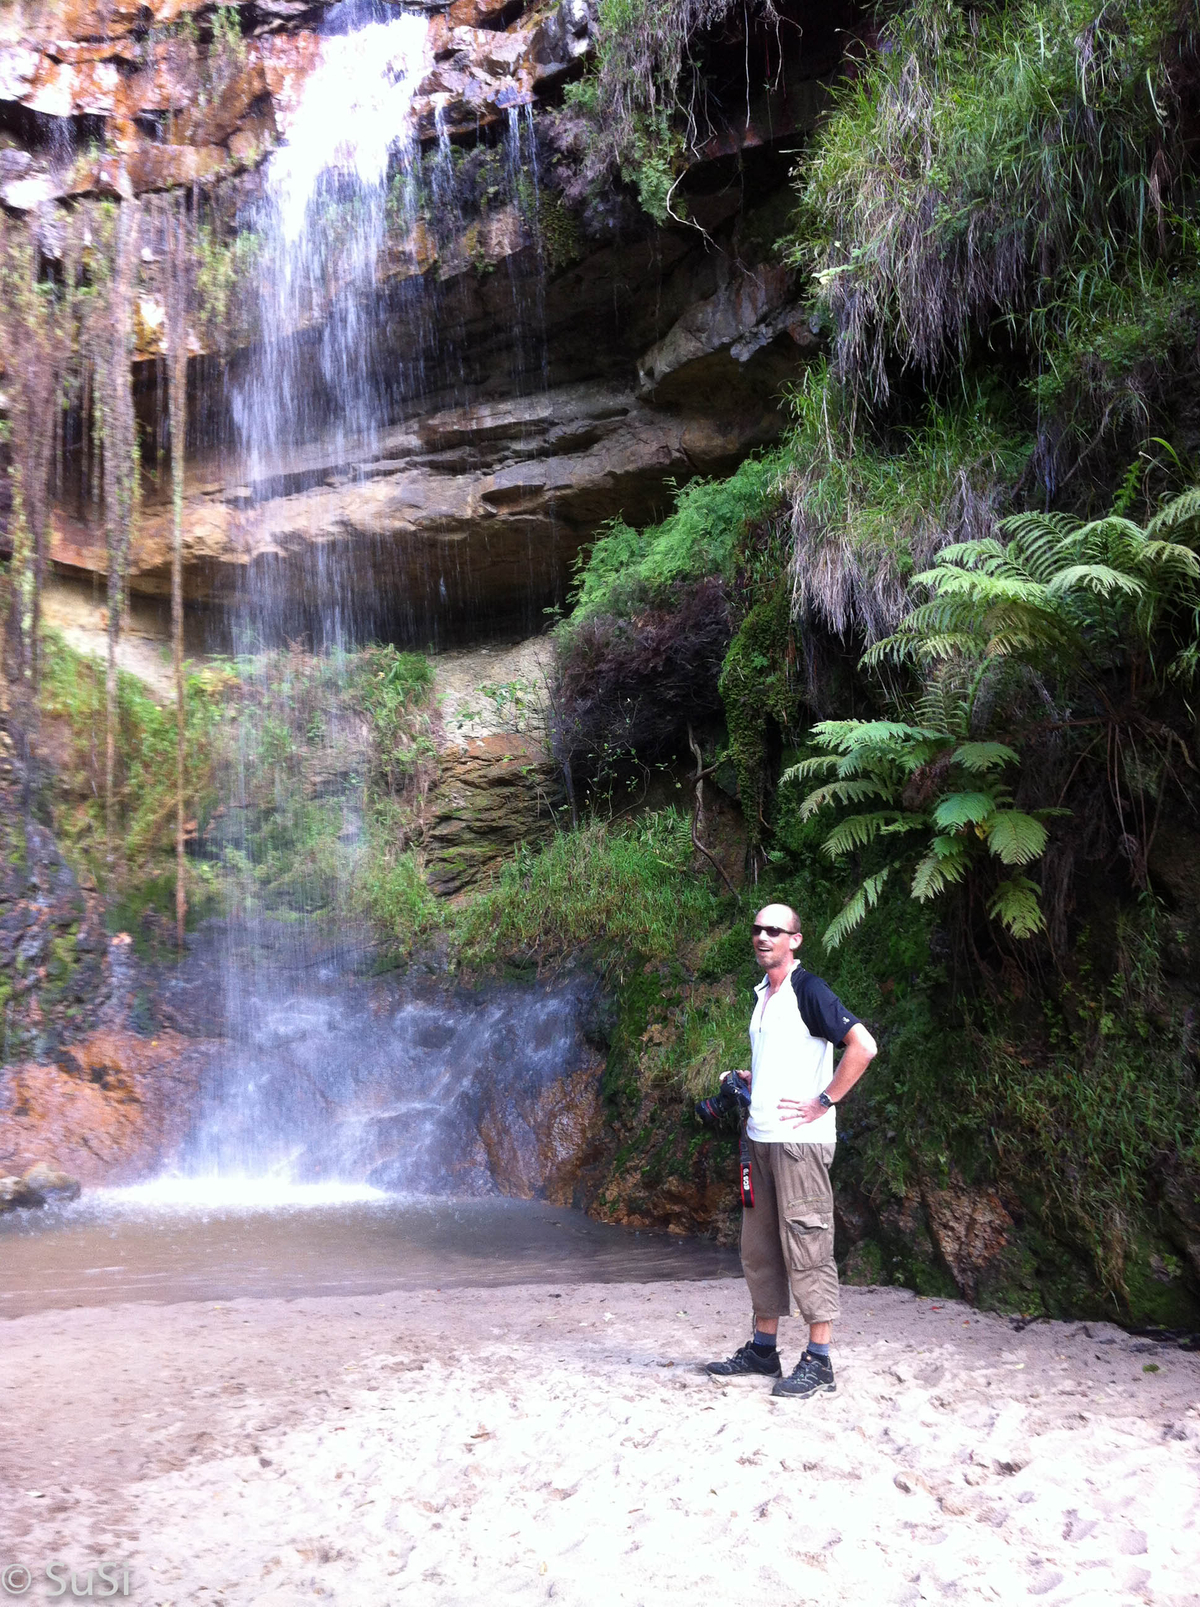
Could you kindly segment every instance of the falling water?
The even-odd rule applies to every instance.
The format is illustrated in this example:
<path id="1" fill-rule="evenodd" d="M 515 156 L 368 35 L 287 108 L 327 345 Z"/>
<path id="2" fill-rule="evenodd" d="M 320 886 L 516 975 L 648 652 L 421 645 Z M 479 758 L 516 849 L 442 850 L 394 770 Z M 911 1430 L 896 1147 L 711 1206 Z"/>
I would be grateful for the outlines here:
<path id="1" fill-rule="evenodd" d="M 390 207 L 410 233 L 416 219 L 416 146 L 410 115 L 413 95 L 429 62 L 428 18 L 406 14 L 323 40 L 320 63 L 306 82 L 287 131 L 287 142 L 267 164 L 265 197 L 254 226 L 263 243 L 258 278 L 259 358 L 234 392 L 233 407 L 250 537 L 263 505 L 304 477 L 306 444 L 320 441 L 312 459 L 335 478 L 353 479 L 378 456 L 378 436 L 389 407 L 377 345 L 380 332 L 373 306 Z M 344 647 L 360 630 L 352 569 L 341 559 L 336 543 L 317 542 L 307 584 L 323 646 Z M 271 567 L 255 565 L 243 594 L 241 628 L 249 645 L 278 639 L 287 606 L 272 583 Z"/>
<path id="2" fill-rule="evenodd" d="M 306 81 L 281 147 L 270 159 L 257 215 L 260 345 L 233 388 L 234 460 L 229 469 L 249 554 L 235 626 L 248 693 L 237 734 L 238 760 L 225 804 L 222 850 L 238 884 L 234 915 L 225 923 L 219 958 L 228 1053 L 213 1074 L 183 1166 L 193 1176 L 217 1176 L 244 1190 L 248 1177 L 285 1185 L 358 1182 L 415 1192 L 486 1193 L 496 1188 L 479 1135 L 485 1105 L 511 1126 L 519 1091 L 529 1099 L 580 1063 L 579 990 L 497 990 L 485 1001 L 408 993 L 381 1000 L 354 980 L 357 934 L 345 925 L 331 931 L 312 911 L 345 904 L 295 875 L 281 893 L 251 823 L 272 754 L 297 700 L 319 678 L 329 694 L 312 707 L 308 741 L 325 750 L 324 780 L 304 808 L 341 810 L 336 877 L 350 875 L 363 838 L 364 777 L 346 758 L 364 747 L 340 693 L 354 650 L 380 628 L 369 579 L 393 560 L 369 529 L 321 531 L 283 564 L 269 556 L 280 511 L 292 493 L 331 483 L 339 492 L 367 486 L 390 438 L 430 384 L 422 353 L 441 347 L 440 391 L 465 391 L 461 349 L 439 303 L 436 276 L 410 272 L 387 284 L 398 244 L 411 250 L 430 226 L 438 239 L 461 238 L 466 228 L 455 185 L 455 159 L 443 120 L 424 160 L 413 129 L 412 99 L 430 64 L 429 25 L 424 15 L 400 15 L 322 39 L 320 63 Z M 527 190 L 520 155 L 534 145 L 528 116 L 511 114 L 502 158 L 514 197 Z M 527 383 L 520 354 L 531 315 L 516 275 L 511 281 L 515 388 Z M 299 577 L 311 655 L 263 651 L 296 632 Z M 540 332 L 540 287 L 531 320 Z"/>

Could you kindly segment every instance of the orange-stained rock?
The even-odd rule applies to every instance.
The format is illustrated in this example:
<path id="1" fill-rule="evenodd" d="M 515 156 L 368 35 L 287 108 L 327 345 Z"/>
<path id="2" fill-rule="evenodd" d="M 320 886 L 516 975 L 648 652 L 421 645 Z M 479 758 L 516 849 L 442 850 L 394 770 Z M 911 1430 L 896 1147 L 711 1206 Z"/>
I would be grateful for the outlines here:
<path id="1" fill-rule="evenodd" d="M 200 1077 L 212 1046 L 166 1031 L 145 1039 L 127 1031 L 100 1030 L 62 1051 L 56 1063 L 23 1062 L 6 1069 L 0 1113 L 0 1173 L 20 1173 L 45 1162 L 91 1186 L 127 1183 L 152 1174 L 181 1140 L 195 1104 Z"/>
<path id="2" fill-rule="evenodd" d="M 1008 1246 L 1014 1225 L 1012 1217 L 994 1189 L 970 1187 L 952 1173 L 944 1183 L 923 1182 L 921 1191 L 932 1238 L 960 1288 L 970 1299 L 977 1295 L 980 1277 Z"/>
<path id="3" fill-rule="evenodd" d="M 161 145 L 143 142 L 136 151 L 128 156 L 123 164 L 133 191 L 138 194 L 167 189 L 197 181 L 216 174 L 228 163 L 228 153 L 219 146 Z"/>
<path id="4" fill-rule="evenodd" d="M 54 37 L 107 40 L 131 33 L 138 24 L 147 8 L 140 0 L 51 0 L 50 4 L 39 7 L 31 5 L 24 8 L 27 13 L 35 14 L 40 11 L 45 14 L 38 31 L 45 37 L 52 27 Z M 151 5 L 152 12 L 159 9 Z"/>
<path id="5" fill-rule="evenodd" d="M 510 0 L 453 0 L 446 15 L 451 27 L 461 27 L 478 28 L 498 18 Z"/>
<path id="6" fill-rule="evenodd" d="M 305 78 L 316 66 L 320 53 L 320 37 L 313 31 L 300 31 L 295 33 L 271 36 L 255 42 L 257 52 L 267 89 L 275 106 L 276 117 L 282 131 L 299 101 Z"/>
<path id="7" fill-rule="evenodd" d="M 544 1087 L 535 1095 L 512 1097 L 500 1089 L 495 1090 L 481 1117 L 479 1131 L 492 1175 L 503 1193 L 519 1198 L 543 1197 L 558 1205 L 574 1204 L 586 1170 L 600 1157 L 604 1140 L 604 1120 L 600 1097 L 601 1062 L 596 1058 L 573 1073 Z"/>

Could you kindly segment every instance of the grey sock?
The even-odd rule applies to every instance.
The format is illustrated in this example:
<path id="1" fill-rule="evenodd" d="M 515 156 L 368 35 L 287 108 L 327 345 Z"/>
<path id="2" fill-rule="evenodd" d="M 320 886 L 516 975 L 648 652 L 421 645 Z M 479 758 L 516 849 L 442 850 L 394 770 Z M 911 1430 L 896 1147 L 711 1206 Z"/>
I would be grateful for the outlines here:
<path id="1" fill-rule="evenodd" d="M 815 1343 L 810 1340 L 807 1346 L 808 1353 L 828 1360 L 831 1346 L 827 1343 Z"/>
<path id="2" fill-rule="evenodd" d="M 776 1335 L 763 1333 L 756 1329 L 753 1337 L 752 1344 L 755 1350 L 764 1358 L 777 1349 L 777 1342 Z"/>

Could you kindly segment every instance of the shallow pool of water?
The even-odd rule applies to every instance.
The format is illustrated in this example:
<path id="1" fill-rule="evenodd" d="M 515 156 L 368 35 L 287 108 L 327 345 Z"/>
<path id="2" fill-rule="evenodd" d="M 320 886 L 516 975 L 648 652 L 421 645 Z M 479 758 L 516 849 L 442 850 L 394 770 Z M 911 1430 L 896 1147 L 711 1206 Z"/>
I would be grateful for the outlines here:
<path id="1" fill-rule="evenodd" d="M 633 1282 L 738 1276 L 737 1252 L 702 1241 L 642 1233 L 594 1222 L 578 1211 L 511 1199 L 418 1199 L 388 1195 L 365 1186 L 239 1184 L 165 1180 L 139 1188 L 90 1191 L 76 1203 L 0 1217 L 0 1317 L 14 1317 L 45 1309 L 124 1303 L 370 1294 L 400 1289 L 531 1283 Z"/>

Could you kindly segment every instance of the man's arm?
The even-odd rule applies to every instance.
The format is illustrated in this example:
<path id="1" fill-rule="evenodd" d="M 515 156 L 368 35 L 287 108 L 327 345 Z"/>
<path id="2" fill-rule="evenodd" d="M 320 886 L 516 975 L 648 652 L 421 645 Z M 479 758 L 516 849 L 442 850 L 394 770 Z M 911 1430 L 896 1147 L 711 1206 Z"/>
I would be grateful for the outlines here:
<path id="1" fill-rule="evenodd" d="M 862 1076 L 877 1052 L 877 1045 L 873 1037 L 860 1022 L 850 1027 L 843 1040 L 844 1052 L 831 1082 L 824 1091 L 830 1101 L 836 1104 L 849 1092 Z M 778 1106 L 782 1121 L 806 1124 L 818 1119 L 826 1113 L 826 1108 L 816 1099 L 809 1101 L 781 1099 Z"/>

